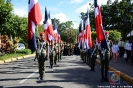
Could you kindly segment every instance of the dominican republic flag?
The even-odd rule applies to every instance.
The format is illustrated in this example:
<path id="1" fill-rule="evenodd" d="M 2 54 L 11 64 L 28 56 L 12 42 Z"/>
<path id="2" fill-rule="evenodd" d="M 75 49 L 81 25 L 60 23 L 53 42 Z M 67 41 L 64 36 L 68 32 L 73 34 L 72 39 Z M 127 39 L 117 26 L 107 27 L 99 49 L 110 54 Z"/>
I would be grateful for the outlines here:
<path id="1" fill-rule="evenodd" d="M 90 25 L 89 16 L 88 9 L 86 14 L 87 18 L 85 20 L 85 38 L 86 48 L 89 49 L 92 47 L 92 42 L 91 33 L 91 29 Z"/>
<path id="2" fill-rule="evenodd" d="M 79 25 L 79 29 L 78 38 L 78 46 L 80 50 L 82 48 L 80 47 L 82 44 L 82 38 L 83 40 L 82 35 L 82 20 Z"/>
<path id="3" fill-rule="evenodd" d="M 47 41 L 49 41 L 53 40 L 54 34 L 52 24 L 50 17 L 50 12 L 48 15 L 47 10 L 45 7 L 45 15 L 44 19 L 45 17 L 44 24 L 44 31 L 46 35 L 47 39 Z"/>
<path id="4" fill-rule="evenodd" d="M 60 30 L 58 27 L 57 32 L 58 38 L 57 40 L 60 44 L 61 41 Z"/>
<path id="5" fill-rule="evenodd" d="M 29 0 L 28 4 L 29 6 L 29 7 L 28 11 L 29 9 L 28 14 L 28 48 L 31 49 L 32 53 L 37 49 L 36 39 L 35 32 L 35 27 L 39 24 L 42 19 L 42 17 L 39 4 L 38 1 L 39 0 Z"/>
<path id="6" fill-rule="evenodd" d="M 55 19 L 54 18 L 53 28 L 54 36 L 54 40 L 58 40 L 58 34 L 57 27 Z"/>
<path id="7" fill-rule="evenodd" d="M 79 27 L 78 39 L 78 43 L 79 43 L 82 37 L 82 22 L 80 22 Z"/>
<path id="8" fill-rule="evenodd" d="M 95 15 L 96 29 L 96 34 L 98 42 L 99 43 L 101 43 L 101 47 L 105 49 L 109 50 L 109 48 L 106 37 L 105 38 L 105 34 L 103 30 L 102 20 L 100 6 L 99 7 L 98 3 L 97 1 L 99 0 L 94 0 L 95 11 Z"/>

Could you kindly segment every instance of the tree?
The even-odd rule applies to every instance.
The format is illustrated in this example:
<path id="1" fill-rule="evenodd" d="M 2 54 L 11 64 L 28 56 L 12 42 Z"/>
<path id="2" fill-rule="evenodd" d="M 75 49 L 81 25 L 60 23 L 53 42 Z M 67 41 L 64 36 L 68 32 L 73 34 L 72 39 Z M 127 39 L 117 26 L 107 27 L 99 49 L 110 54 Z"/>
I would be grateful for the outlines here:
<path id="1" fill-rule="evenodd" d="M 67 30 L 62 30 L 61 33 L 61 38 L 64 42 L 71 43 L 75 43 L 76 35 L 76 33 L 74 29 L 65 29 Z"/>
<path id="2" fill-rule="evenodd" d="M 0 0 L 0 31 L 2 34 L 6 34 L 5 33 L 8 26 L 8 23 L 12 15 L 11 14 L 13 13 L 11 13 L 13 9 L 11 2 L 11 0 Z"/>

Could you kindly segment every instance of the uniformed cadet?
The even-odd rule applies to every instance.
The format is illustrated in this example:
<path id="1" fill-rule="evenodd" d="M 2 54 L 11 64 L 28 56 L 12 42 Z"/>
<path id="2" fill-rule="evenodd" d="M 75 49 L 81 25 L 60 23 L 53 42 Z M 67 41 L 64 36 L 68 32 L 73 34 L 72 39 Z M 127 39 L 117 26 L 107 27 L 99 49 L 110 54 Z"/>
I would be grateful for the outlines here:
<path id="1" fill-rule="evenodd" d="M 94 41 L 92 47 L 92 51 L 90 59 L 90 64 L 91 70 L 89 71 L 94 71 L 96 59 L 97 59 L 98 50 L 96 45 Z"/>
<path id="2" fill-rule="evenodd" d="M 40 33 L 39 45 L 40 49 L 37 50 L 39 51 L 37 51 L 39 55 L 39 58 L 37 58 L 39 67 L 39 79 L 43 80 L 44 75 L 45 71 L 45 61 L 47 54 L 46 56 L 46 51 L 48 51 L 48 43 L 45 39 L 44 41 L 45 37 L 45 35 L 43 31 L 42 33 Z"/>
<path id="3" fill-rule="evenodd" d="M 58 63 L 60 60 L 60 56 L 61 58 L 60 53 L 60 43 L 59 41 L 57 45 L 58 49 L 57 57 Z"/>
<path id="4" fill-rule="evenodd" d="M 107 43 L 109 47 L 109 50 L 102 48 L 101 49 L 100 61 L 101 63 L 101 82 L 105 82 L 103 81 L 109 82 L 108 75 L 108 70 L 109 66 L 110 56 L 112 52 L 111 50 L 112 44 L 110 40 L 108 39 L 109 35 L 109 32 L 105 32 L 106 40 L 107 38 Z"/>
<path id="5" fill-rule="evenodd" d="M 50 41 L 49 48 L 49 52 L 50 64 L 50 68 L 53 68 L 54 58 L 55 54 L 55 50 L 54 43 L 53 41 Z"/>
<path id="6" fill-rule="evenodd" d="M 55 50 L 54 62 L 55 66 L 57 64 L 58 56 L 58 47 L 57 42 L 56 40 L 54 44 Z"/>
<path id="7" fill-rule="evenodd" d="M 62 47 L 64 47 L 63 42 L 61 42 L 60 47 L 60 60 L 61 60 L 63 53 L 64 48 Z"/>

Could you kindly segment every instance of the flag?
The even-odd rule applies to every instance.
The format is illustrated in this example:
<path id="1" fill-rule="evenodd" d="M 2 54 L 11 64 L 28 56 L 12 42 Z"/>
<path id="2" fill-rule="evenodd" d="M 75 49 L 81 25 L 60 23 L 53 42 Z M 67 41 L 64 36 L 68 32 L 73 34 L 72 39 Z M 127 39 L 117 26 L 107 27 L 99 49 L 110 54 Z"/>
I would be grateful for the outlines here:
<path id="1" fill-rule="evenodd" d="M 54 35 L 54 39 L 57 40 L 58 40 L 58 36 L 57 27 L 55 19 L 54 20 L 53 27 Z"/>
<path id="2" fill-rule="evenodd" d="M 57 29 L 58 39 L 59 44 L 61 42 L 60 31 L 59 26 Z"/>
<path id="3" fill-rule="evenodd" d="M 81 49 L 82 43 L 82 20 L 79 25 L 79 29 L 78 38 L 78 45 L 79 49 Z"/>
<path id="4" fill-rule="evenodd" d="M 95 15 L 96 29 L 96 36 L 99 44 L 100 43 L 101 43 L 101 47 L 105 49 L 109 50 L 109 47 L 107 43 L 107 39 L 106 39 L 104 31 L 103 32 L 102 20 L 100 6 L 99 7 L 98 3 L 97 1 L 99 0 L 94 0 L 95 11 Z"/>
<path id="5" fill-rule="evenodd" d="M 80 42 L 82 35 L 82 22 L 80 22 L 79 27 L 78 40 L 78 44 Z"/>
<path id="6" fill-rule="evenodd" d="M 90 49 L 92 46 L 92 44 L 91 31 L 89 17 L 89 15 L 88 10 L 87 10 L 85 22 L 85 40 L 87 48 L 88 49 Z"/>
<path id="7" fill-rule="evenodd" d="M 48 15 L 47 10 L 45 7 L 45 15 L 44 19 L 45 17 L 44 24 L 44 31 L 46 35 L 48 41 L 51 41 L 53 39 L 54 35 L 53 28 L 52 27 L 52 23 L 50 17 L 50 12 Z"/>
<path id="8" fill-rule="evenodd" d="M 36 50 L 37 46 L 36 41 L 35 31 L 35 27 L 39 24 L 42 19 L 42 17 L 39 4 L 38 1 L 39 0 L 29 0 L 28 4 L 29 6 L 29 7 L 28 11 L 29 9 L 28 14 L 28 48 L 31 49 L 32 53 Z"/>

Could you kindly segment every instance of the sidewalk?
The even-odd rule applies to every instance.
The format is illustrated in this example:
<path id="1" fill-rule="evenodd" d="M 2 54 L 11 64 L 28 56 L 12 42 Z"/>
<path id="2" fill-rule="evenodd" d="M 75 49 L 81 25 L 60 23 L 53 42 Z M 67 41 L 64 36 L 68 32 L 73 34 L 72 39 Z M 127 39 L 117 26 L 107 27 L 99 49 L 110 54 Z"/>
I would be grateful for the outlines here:
<path id="1" fill-rule="evenodd" d="M 109 69 L 115 71 L 113 70 L 117 71 L 116 70 L 121 72 L 120 77 L 121 75 L 121 79 L 122 78 L 126 81 L 127 81 L 131 84 L 133 85 L 133 65 L 131 65 L 130 59 L 127 64 L 126 61 L 123 57 L 119 58 L 118 59 L 115 63 L 113 59 L 111 59 L 109 65 L 110 65 Z M 100 63 L 99 59 L 97 59 L 97 63 Z"/>

